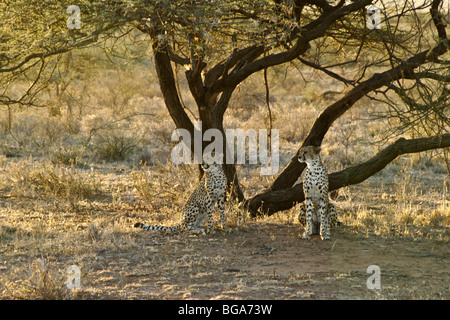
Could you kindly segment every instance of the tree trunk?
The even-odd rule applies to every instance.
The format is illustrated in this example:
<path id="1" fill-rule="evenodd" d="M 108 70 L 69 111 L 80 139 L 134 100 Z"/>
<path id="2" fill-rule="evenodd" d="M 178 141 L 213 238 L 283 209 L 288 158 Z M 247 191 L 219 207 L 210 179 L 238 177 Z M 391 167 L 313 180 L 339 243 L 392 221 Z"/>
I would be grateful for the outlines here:
<path id="1" fill-rule="evenodd" d="M 170 53 L 167 47 L 167 44 L 157 41 L 157 33 L 144 25 L 140 27 L 142 31 L 151 35 L 154 40 L 152 43 L 155 66 L 159 82 L 166 106 L 172 119 L 177 128 L 187 129 L 194 138 L 194 125 L 185 111 L 178 92 L 175 80 L 174 71 L 171 64 Z M 222 136 L 225 137 L 225 132 L 223 126 L 223 116 L 234 88 L 224 91 L 218 100 L 211 99 L 208 102 L 205 98 L 205 89 L 202 85 L 200 72 L 187 71 L 186 75 L 190 88 L 198 106 L 200 121 L 202 121 L 202 135 L 207 129 L 216 128 L 222 132 Z M 233 197 L 240 201 L 244 201 L 244 195 L 239 185 L 234 164 L 227 164 L 223 167 L 229 183 L 229 191 L 231 191 Z M 191 146 L 190 150 L 194 150 L 194 142 L 191 138 Z M 202 151 L 209 142 L 202 142 Z M 200 177 L 203 173 L 201 166 L 199 166 Z M 226 142 L 224 141 L 224 149 Z"/>

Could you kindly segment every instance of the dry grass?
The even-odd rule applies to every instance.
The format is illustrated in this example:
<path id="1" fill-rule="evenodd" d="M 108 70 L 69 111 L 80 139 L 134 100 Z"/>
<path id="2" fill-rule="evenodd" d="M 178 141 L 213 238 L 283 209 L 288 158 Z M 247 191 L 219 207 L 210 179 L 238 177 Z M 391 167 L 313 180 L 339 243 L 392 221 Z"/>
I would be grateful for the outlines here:
<path id="1" fill-rule="evenodd" d="M 236 203 L 227 203 L 228 225 L 234 231 L 230 234 L 219 233 L 206 237 L 149 235 L 132 229 L 131 225 L 138 221 L 168 225 L 177 224 L 181 216 L 181 208 L 198 181 L 195 167 L 173 165 L 170 161 L 172 123 L 161 99 L 152 69 L 145 63 L 120 69 L 104 63 L 88 69 L 96 76 L 79 71 L 77 80 L 71 82 L 64 100 L 53 102 L 51 110 L 15 110 L 12 131 L 17 142 L 9 135 L 6 115 L 1 113 L 0 203 L 0 297 L 5 299 L 128 298 L 224 298 L 279 297 L 295 299 L 316 297 L 339 298 L 433 297 L 434 292 L 443 292 L 441 287 L 435 290 L 426 287 L 413 294 L 401 290 L 401 283 L 396 284 L 382 296 L 354 289 L 358 273 L 343 263 L 352 257 L 351 246 L 362 246 L 366 240 L 380 250 L 366 260 L 382 257 L 385 244 L 394 243 L 397 249 L 418 243 L 434 252 L 449 241 L 450 209 L 448 175 L 441 153 L 435 151 L 420 155 L 405 156 L 395 161 L 383 171 L 362 184 L 341 189 L 337 202 L 343 228 L 335 232 L 338 242 L 327 244 L 298 242 L 297 207 L 269 218 L 250 219 Z M 286 76 L 279 70 L 269 73 L 274 128 L 280 130 L 280 166 L 286 165 L 309 130 L 314 119 L 325 106 L 345 88 L 330 80 L 324 81 L 306 71 L 301 76 L 292 70 Z M 331 172 L 366 159 L 389 142 L 384 140 L 386 122 L 368 120 L 368 114 L 381 106 L 364 99 L 331 128 L 323 144 L 325 164 Z M 225 121 L 225 128 L 266 129 L 268 124 L 262 76 L 256 75 L 241 85 L 232 99 Z M 271 184 L 272 177 L 259 177 L 257 166 L 243 165 L 237 167 L 240 181 L 247 198 Z M 66 268 L 74 263 L 82 268 L 82 290 L 70 293 L 64 285 Z M 435 276 L 445 253 L 421 259 L 428 276 Z M 402 265 L 402 273 L 389 269 L 391 276 L 416 281 Z M 195 111 L 185 83 L 180 83 L 186 106 Z M 332 266 L 325 273 L 321 268 L 329 254 L 340 268 Z M 307 275 L 297 267 L 308 252 Z M 330 286 L 344 286 L 335 296 L 325 290 Z M 338 92 L 334 95 L 321 96 L 322 91 Z M 338 247 L 340 243 L 349 243 L 348 249 Z M 258 258 L 258 268 L 250 262 Z"/>
<path id="2" fill-rule="evenodd" d="M 5 169 L 8 173 L 2 180 L 1 187 L 10 197 L 27 199 L 39 201 L 53 202 L 58 207 L 67 203 L 75 211 L 79 201 L 90 200 L 97 196 L 101 195 L 101 182 L 97 177 L 95 172 L 85 172 L 72 166 L 66 166 L 53 163 L 49 161 L 36 161 L 31 158 L 30 159 L 9 164 Z"/>
<path id="3" fill-rule="evenodd" d="M 305 250 L 314 249 L 315 244 L 298 243 L 297 207 L 268 218 L 251 219 L 242 212 L 237 204 L 227 203 L 228 226 L 233 230 L 230 236 L 219 232 L 212 236 L 194 237 L 183 234 L 168 236 L 147 233 L 132 229 L 131 225 L 137 221 L 170 225 L 176 224 L 181 216 L 181 207 L 196 184 L 194 173 L 171 166 L 126 167 L 115 163 L 98 170 L 96 177 L 101 181 L 102 195 L 87 202 L 80 199 L 76 211 L 69 206 L 58 210 L 48 203 L 50 198 L 64 199 L 49 191 L 52 196 L 43 197 L 39 202 L 32 201 L 18 193 L 13 197 L 3 198 L 0 216 L 0 240 L 2 244 L 0 267 L 0 297 L 11 299 L 54 299 L 141 298 L 150 297 L 143 288 L 151 284 L 154 298 L 201 297 L 200 292 L 222 292 L 221 297 L 256 297 L 264 287 L 291 298 L 310 298 L 318 295 L 316 289 L 293 289 L 303 287 L 306 280 L 325 284 L 336 281 L 346 288 L 342 297 L 378 297 L 354 292 L 354 281 L 365 274 L 346 271 L 346 267 L 323 275 L 329 280 L 322 279 L 321 273 L 314 275 L 316 264 L 304 266 L 310 273 L 307 280 L 297 267 L 282 277 L 283 269 L 304 259 Z M 395 185 L 380 187 L 380 181 L 387 177 L 377 177 L 363 184 L 343 190 L 337 200 L 342 227 L 333 233 L 336 238 L 327 248 L 315 248 L 317 257 L 333 251 L 333 259 L 341 259 L 351 253 L 336 251 L 345 240 L 353 247 L 361 241 L 372 241 L 375 246 L 385 242 L 410 244 L 414 247 L 418 243 L 437 248 L 449 241 L 449 210 L 443 204 L 442 194 L 425 193 L 403 198 L 407 206 L 398 202 L 396 193 L 389 193 L 390 188 L 402 190 Z M 64 291 L 65 269 L 73 263 L 82 267 L 82 289 L 77 291 Z M 250 257 L 261 257 L 262 275 L 244 261 Z M 378 298 L 402 296 L 409 297 L 398 286 Z M 214 270 L 232 270 L 221 277 L 222 282 L 214 283 Z M 295 251 L 285 248 L 286 242 L 298 247 Z M 426 298 L 430 289 L 424 288 L 419 297 Z M 44 266 L 49 270 L 39 269 L 44 258 L 50 261 Z M 90 173 L 90 169 L 81 167 L 79 175 Z M 234 270 L 239 270 L 239 277 L 231 280 Z M 287 255 L 282 258 L 270 257 L 275 253 Z M 184 280 L 190 283 L 189 288 L 181 287 Z M 422 257 L 419 263 L 422 267 L 427 259 Z M 432 273 L 435 267 L 431 265 L 427 271 Z M 373 261 L 379 261 L 379 256 L 372 256 Z M 304 258 L 298 261 L 297 252 Z M 257 241 L 257 235 L 265 238 Z M 394 272 L 395 277 L 403 277 Z M 47 274 L 38 277 L 37 273 Z"/>
<path id="4" fill-rule="evenodd" d="M 51 267 L 51 262 L 45 259 L 38 259 L 29 264 L 26 268 L 21 268 L 10 272 L 10 276 L 2 284 L 5 292 L 9 298 L 23 300 L 56 300 L 69 299 L 71 294 L 65 283 L 66 279 L 63 274 Z"/>

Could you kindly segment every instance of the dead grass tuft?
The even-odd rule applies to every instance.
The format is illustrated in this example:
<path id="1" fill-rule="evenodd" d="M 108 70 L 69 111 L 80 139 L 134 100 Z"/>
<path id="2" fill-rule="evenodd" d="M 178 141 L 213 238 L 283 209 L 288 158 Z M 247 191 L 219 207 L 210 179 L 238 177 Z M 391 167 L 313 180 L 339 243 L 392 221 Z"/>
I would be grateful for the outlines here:
<path id="1" fill-rule="evenodd" d="M 55 300 L 70 299 L 70 292 L 66 286 L 66 277 L 53 267 L 48 259 L 40 258 L 27 265 L 25 268 L 16 268 L 10 273 L 8 277 L 3 278 L 0 283 L 3 287 L 2 295 L 6 296 L 10 299 L 29 300 Z"/>
<path id="2" fill-rule="evenodd" d="M 75 208 L 79 200 L 91 199 L 96 196 L 101 195 L 101 182 L 94 171 L 87 173 L 73 167 L 67 167 L 47 161 L 43 162 L 30 161 L 21 161 L 10 165 L 7 180 L 3 182 L 3 188 L 8 189 L 11 196 L 19 198 L 35 198 L 39 199 L 50 198 L 56 198 L 68 203 Z"/>

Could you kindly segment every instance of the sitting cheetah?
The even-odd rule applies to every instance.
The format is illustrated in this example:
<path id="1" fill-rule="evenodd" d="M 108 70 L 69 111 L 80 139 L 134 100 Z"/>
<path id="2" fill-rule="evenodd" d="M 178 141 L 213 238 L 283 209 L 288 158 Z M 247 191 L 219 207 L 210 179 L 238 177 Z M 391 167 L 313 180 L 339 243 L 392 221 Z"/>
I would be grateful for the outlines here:
<path id="1" fill-rule="evenodd" d="M 329 202 L 328 193 L 328 175 L 321 161 L 320 154 L 320 147 L 308 146 L 300 149 L 298 157 L 299 162 L 305 162 L 307 167 L 303 183 L 303 187 L 306 203 L 306 214 L 301 211 L 305 209 L 301 207 L 299 218 L 301 224 L 305 225 L 305 230 L 302 236 L 303 239 L 310 239 L 310 236 L 319 233 L 322 240 L 330 240 L 330 224 L 336 225 L 337 223 L 335 206 Z"/>
<path id="2" fill-rule="evenodd" d="M 336 205 L 329 200 L 328 209 L 329 215 L 329 219 L 330 227 L 336 227 L 340 225 L 340 223 L 338 220 L 337 214 Z M 306 227 L 306 211 L 307 213 L 305 201 L 300 206 L 300 212 L 298 216 L 299 221 L 302 226 Z M 318 234 L 318 231 L 317 231 L 312 234 Z"/>
<path id="3" fill-rule="evenodd" d="M 191 195 L 186 204 L 184 210 L 184 217 L 180 224 L 170 227 L 155 225 L 148 225 L 141 223 L 136 223 L 134 227 L 146 230 L 152 230 L 173 232 L 185 229 L 191 232 L 198 234 L 204 232 L 209 233 L 213 228 L 214 224 L 213 213 L 217 202 L 220 214 L 221 225 L 224 230 L 226 229 L 224 210 L 224 204 L 226 192 L 226 186 L 227 180 L 224 172 L 220 164 L 202 164 L 205 173 L 198 186 Z M 205 231 L 202 226 L 207 218 L 207 226 Z"/>

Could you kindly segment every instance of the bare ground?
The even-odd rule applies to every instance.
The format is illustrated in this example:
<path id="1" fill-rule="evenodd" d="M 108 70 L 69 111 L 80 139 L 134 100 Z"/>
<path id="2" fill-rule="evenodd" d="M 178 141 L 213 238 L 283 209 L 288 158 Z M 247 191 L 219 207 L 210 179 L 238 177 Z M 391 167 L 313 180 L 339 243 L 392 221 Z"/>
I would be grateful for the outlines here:
<path id="1" fill-rule="evenodd" d="M 263 223 L 253 223 L 226 234 L 219 231 L 212 235 L 203 237 L 180 235 L 170 238 L 139 233 L 136 241 L 141 245 L 132 252 L 100 252 L 97 258 L 99 262 L 90 267 L 92 286 L 102 290 L 100 296 L 110 298 L 164 299 L 374 299 L 382 298 L 407 299 L 450 299 L 448 260 L 449 256 L 448 243 L 430 240 L 413 242 L 399 239 L 384 239 L 376 236 L 362 237 L 347 232 L 347 228 L 343 227 L 335 232 L 332 241 L 324 242 L 317 238 L 310 241 L 301 240 L 298 236 L 298 226 Z M 381 291 L 368 290 L 366 284 L 368 277 L 366 270 L 369 265 L 379 265 L 381 272 Z"/>
<path id="2" fill-rule="evenodd" d="M 372 217 L 389 215 L 388 204 L 398 202 L 387 194 L 387 185 L 382 192 L 377 186 L 381 183 L 375 179 L 352 190 L 351 208 L 357 216 L 343 219 L 343 225 L 333 230 L 331 241 L 323 241 L 316 237 L 308 241 L 300 239 L 300 226 L 295 219 L 268 218 L 242 221 L 229 215 L 237 214 L 228 208 L 229 233 L 217 229 L 211 234 L 199 236 L 183 233 L 169 235 L 132 228 L 133 223 L 149 218 L 149 210 L 134 203 L 108 196 L 77 205 L 76 210 L 71 209 L 58 198 L 14 197 L 5 195 L 0 198 L 0 299 L 240 299 L 450 299 L 450 273 L 448 267 L 450 253 L 448 242 L 450 231 L 446 224 L 437 226 L 397 225 L 385 224 L 382 232 L 371 225 Z M 66 290 L 67 268 L 74 264 L 81 268 L 81 289 L 70 291 Z M 381 290 L 368 290 L 367 281 L 370 276 L 366 271 L 371 264 L 380 267 Z M 112 184 L 127 180 L 119 175 L 124 173 L 120 170 L 110 176 L 106 176 L 102 179 L 111 191 L 121 186 Z M 159 213 L 152 212 L 153 220 L 172 223 L 177 220 L 177 216 L 167 217 L 168 208 Z M 422 207 L 428 196 L 424 194 L 415 200 Z M 350 217 L 352 213 L 339 212 L 345 216 Z M 364 202 L 365 207 L 359 207 L 358 201 Z M 370 215 L 360 215 L 370 209 Z M 343 196 L 341 204 L 346 204 Z"/>
<path id="3" fill-rule="evenodd" d="M 78 299 L 446 299 L 450 298 L 448 261 L 449 257 L 448 243 L 440 240 L 423 240 L 392 239 L 371 235 L 362 235 L 351 232 L 351 228 L 343 226 L 334 231 L 332 240 L 325 242 L 316 237 L 309 241 L 302 240 L 298 237 L 299 225 L 287 225 L 253 222 L 226 233 L 219 230 L 210 235 L 194 236 L 183 233 L 170 236 L 134 230 L 128 235 L 133 238 L 133 247 L 125 245 L 123 241 L 117 245 L 104 246 L 99 243 L 86 243 L 89 248 L 79 249 L 79 255 L 46 254 L 47 262 L 62 271 L 73 263 L 82 267 L 81 281 L 82 288 L 72 293 L 71 298 Z M 3 247 L 1 254 L 0 276 L 6 277 L 11 267 L 28 263 L 33 255 L 8 250 Z M 366 285 L 369 275 L 366 270 L 369 265 L 379 265 L 381 272 L 381 290 L 369 290 Z M 8 292 L 3 291 L 3 298 L 8 298 Z"/>

